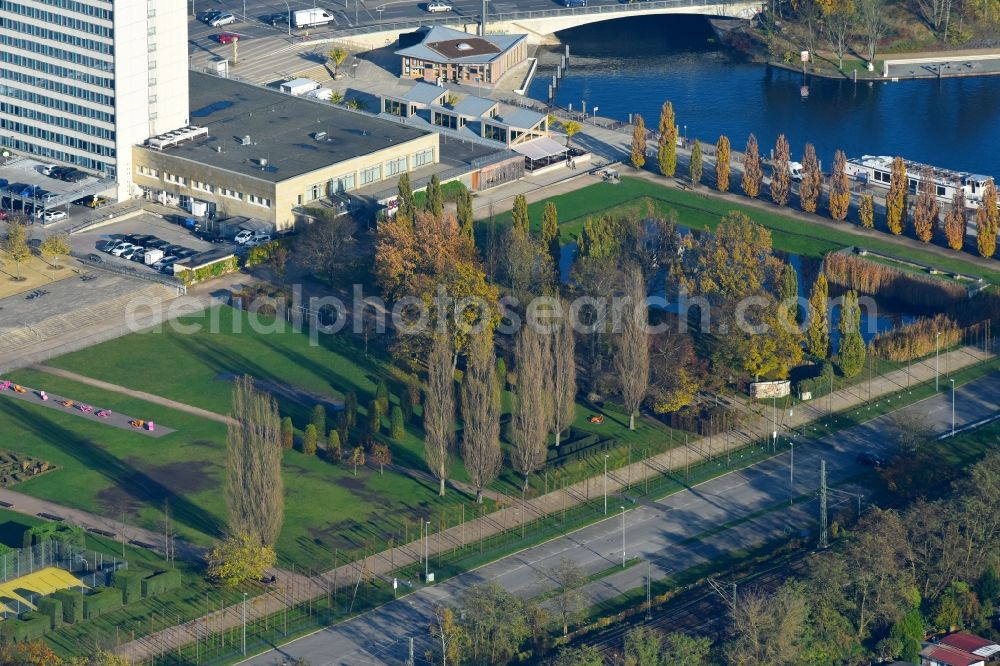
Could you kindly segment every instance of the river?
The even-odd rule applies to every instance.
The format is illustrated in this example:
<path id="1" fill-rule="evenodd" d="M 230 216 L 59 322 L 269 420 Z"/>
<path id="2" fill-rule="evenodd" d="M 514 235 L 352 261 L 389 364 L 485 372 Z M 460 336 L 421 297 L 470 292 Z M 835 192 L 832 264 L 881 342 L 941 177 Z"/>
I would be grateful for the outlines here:
<path id="1" fill-rule="evenodd" d="M 754 132 L 766 154 L 779 133 L 785 133 L 791 142 L 793 158 L 799 159 L 805 142 L 812 141 L 825 165 L 839 147 L 851 157 L 863 154 L 901 155 L 910 159 L 948 168 L 1000 176 L 1000 76 L 874 83 L 809 78 L 809 98 L 800 97 L 803 75 L 743 61 L 719 46 L 706 18 L 698 16 L 658 16 L 628 18 L 582 26 L 558 34 L 570 46 L 571 64 L 556 96 L 557 105 L 579 111 L 583 100 L 589 112 L 596 104 L 600 116 L 626 120 L 630 113 L 643 113 L 647 126 L 656 127 L 662 102 L 672 100 L 681 132 L 713 143 L 721 133 L 728 135 L 735 149 L 742 149 L 748 134 Z M 545 47 L 539 51 L 540 67 L 528 94 L 543 100 L 562 49 Z"/>

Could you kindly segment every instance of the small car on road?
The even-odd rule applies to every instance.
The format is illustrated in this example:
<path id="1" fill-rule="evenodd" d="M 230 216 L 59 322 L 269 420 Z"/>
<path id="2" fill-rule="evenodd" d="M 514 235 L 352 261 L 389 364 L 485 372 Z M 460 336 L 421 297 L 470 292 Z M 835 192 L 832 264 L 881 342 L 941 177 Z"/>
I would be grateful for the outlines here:
<path id="1" fill-rule="evenodd" d="M 587 7 L 587 0 L 563 0 L 564 6 L 568 8 L 579 7 Z"/>
<path id="2" fill-rule="evenodd" d="M 440 0 L 433 0 L 427 4 L 426 11 L 433 13 L 440 13 L 453 11 L 453 6 Z"/>
<path id="3" fill-rule="evenodd" d="M 67 213 L 63 211 L 59 210 L 51 210 L 44 213 L 43 218 L 44 222 L 49 223 L 59 221 L 67 218 Z"/>
<path id="4" fill-rule="evenodd" d="M 217 41 L 221 44 L 230 44 L 241 39 L 241 36 L 235 33 L 229 32 L 223 32 L 216 36 Z"/>
<path id="5" fill-rule="evenodd" d="M 223 12 L 206 22 L 213 27 L 219 27 L 232 24 L 236 22 L 236 17 L 231 13 L 227 12 Z"/>

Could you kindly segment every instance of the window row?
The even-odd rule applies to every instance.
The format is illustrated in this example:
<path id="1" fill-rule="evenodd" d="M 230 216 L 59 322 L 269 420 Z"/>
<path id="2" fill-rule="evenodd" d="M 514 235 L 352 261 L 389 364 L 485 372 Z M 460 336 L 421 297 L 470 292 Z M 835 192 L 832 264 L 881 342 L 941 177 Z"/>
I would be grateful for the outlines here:
<path id="1" fill-rule="evenodd" d="M 434 163 L 434 149 L 427 149 L 413 154 L 409 157 L 401 157 L 389 160 L 383 165 L 375 165 L 359 171 L 357 175 L 360 186 L 368 185 L 389 178 L 398 176 L 408 171 L 407 163 L 413 169 Z M 307 202 L 318 200 L 325 195 L 330 196 L 347 192 L 355 189 L 356 185 L 355 173 L 351 173 L 332 178 L 321 183 L 314 184 L 306 188 L 304 196 L 299 198 Z"/>
<path id="2" fill-rule="evenodd" d="M 110 21 L 113 17 L 113 13 L 110 8 L 97 7 L 75 0 L 40 0 L 42 4 L 53 7 L 64 9 L 85 15 Z M 0 9 L 6 9 L 17 6 L 17 3 L 0 0 Z M 100 0 L 100 4 L 104 4 L 110 7 L 112 3 L 107 0 Z"/>
<path id="3" fill-rule="evenodd" d="M 14 37 L 4 34 L 0 34 L 0 46 L 18 49 L 81 65 L 94 70 L 109 72 L 114 72 L 113 62 L 96 58 L 79 53 L 40 43 L 31 40 Z"/>
<path id="4" fill-rule="evenodd" d="M 252 194 L 247 194 L 222 186 L 218 186 L 203 182 L 191 180 L 190 185 L 191 189 L 211 194 L 217 194 L 224 197 L 241 201 L 246 200 L 249 204 L 270 208 L 272 203 L 270 199 Z M 182 176 L 167 172 L 162 172 L 162 181 L 181 186 L 188 186 L 188 180 Z M 161 174 L 157 169 L 141 165 L 137 169 L 140 175 L 152 178 L 160 178 Z"/>
<path id="5" fill-rule="evenodd" d="M 109 27 L 96 24 L 91 21 L 82 20 L 61 12 L 53 12 L 4 0 L 0 0 L 0 12 L 5 11 L 36 20 L 82 32 L 98 35 L 113 40 L 113 30 Z"/>
<path id="6" fill-rule="evenodd" d="M 107 140 L 113 141 L 115 137 L 114 130 L 99 127 L 73 118 L 69 116 L 52 114 L 5 102 L 0 102 L 0 113 L 4 113 L 28 120 L 36 121 L 74 131 Z"/>
<path id="7" fill-rule="evenodd" d="M 0 56 L 0 62 L 22 67 L 61 78 L 79 81 L 114 91 L 114 78 L 98 76 L 91 74 L 7 51 L 1 51 Z"/>
<path id="8" fill-rule="evenodd" d="M 11 81 L 74 97 L 79 100 L 114 108 L 114 97 L 57 81 L 12 70 L 0 68 L 0 79 Z M 78 105 L 35 93 L 29 92 L 18 87 L 0 85 L 0 93 L 52 109 L 67 110 Z M 107 122 L 113 122 L 113 115 L 107 112 L 95 111 L 91 113 L 84 111 L 70 111 L 77 115 L 98 118 Z"/>
<path id="9" fill-rule="evenodd" d="M 26 136 L 58 144 L 104 157 L 114 157 L 114 147 L 100 144 L 39 127 L 0 117 L 0 129 L 5 129 Z"/>
<path id="10" fill-rule="evenodd" d="M 7 19 L 0 17 L 0 28 L 8 28 L 20 34 L 34 36 L 50 42 L 59 43 L 107 55 L 113 55 L 113 44 L 54 30 L 40 25 Z"/>
<path id="11" fill-rule="evenodd" d="M 113 174 L 114 170 L 113 166 L 104 161 L 76 153 L 71 153 L 4 135 L 0 135 L 0 145 L 22 153 L 34 155 L 69 164 L 95 171 Z"/>

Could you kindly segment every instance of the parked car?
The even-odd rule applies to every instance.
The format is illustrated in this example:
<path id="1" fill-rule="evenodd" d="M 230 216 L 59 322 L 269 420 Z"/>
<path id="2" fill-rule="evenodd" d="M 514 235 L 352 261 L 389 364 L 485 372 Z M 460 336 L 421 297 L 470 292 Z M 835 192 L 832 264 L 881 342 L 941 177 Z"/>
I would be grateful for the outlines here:
<path id="1" fill-rule="evenodd" d="M 278 13 L 272 14 L 261 17 L 262 22 L 266 23 L 274 27 L 285 26 L 289 23 L 289 17 L 287 12 Z"/>
<path id="2" fill-rule="evenodd" d="M 235 242 L 241 245 L 245 244 L 249 241 L 254 237 L 254 232 L 247 230 L 242 230 L 237 233 L 234 239 Z"/>
<path id="3" fill-rule="evenodd" d="M 586 0 L 563 0 L 564 6 L 568 8 L 577 7 L 585 7 L 587 4 Z"/>
<path id="4" fill-rule="evenodd" d="M 126 243 L 126 241 L 118 239 L 109 239 L 105 244 L 102 249 L 104 251 L 108 253 L 112 253 L 117 247 Z"/>
<path id="5" fill-rule="evenodd" d="M 876 454 L 869 452 L 864 452 L 857 455 L 856 462 L 860 464 L 877 468 L 886 467 L 886 462 L 882 457 Z"/>
<path id="6" fill-rule="evenodd" d="M 76 170 L 71 167 L 59 166 L 53 167 L 45 174 L 52 178 L 57 179 L 62 179 L 64 175 L 70 172 Z"/>
<path id="7" fill-rule="evenodd" d="M 88 177 L 86 173 L 75 169 L 66 173 L 62 176 L 62 180 L 68 182 L 72 183 L 76 183 L 84 181 Z"/>
<path id="8" fill-rule="evenodd" d="M 213 27 L 219 27 L 232 24 L 236 22 L 236 18 L 232 13 L 226 12 L 222 12 L 210 20 L 208 24 Z"/>
<path id="9" fill-rule="evenodd" d="M 123 242 L 116 245 L 111 251 L 111 255 L 121 257 L 125 253 L 135 249 L 136 246 L 128 242 Z"/>
<path id="10" fill-rule="evenodd" d="M 73 201 L 72 203 L 76 205 L 83 206 L 95 209 L 110 204 L 109 200 L 103 197 L 97 196 L 92 197 L 88 196 Z"/>
<path id="11" fill-rule="evenodd" d="M 50 223 L 62 220 L 67 218 L 67 213 L 63 211 L 59 210 L 52 210 L 46 211 L 43 215 L 43 219 L 46 223 Z"/>
<path id="12" fill-rule="evenodd" d="M 453 6 L 445 2 L 438 0 L 427 3 L 427 12 L 434 13 L 449 12 L 453 10 Z"/>
<path id="13" fill-rule="evenodd" d="M 235 33 L 229 32 L 223 32 L 216 36 L 217 41 L 221 44 L 230 44 L 235 41 L 241 39 L 241 35 Z"/>
<path id="14" fill-rule="evenodd" d="M 271 237 L 270 234 L 261 232 L 255 232 L 253 236 L 252 241 L 256 245 L 260 245 L 265 244 L 271 241 Z"/>
<path id="15" fill-rule="evenodd" d="M 19 196 L 24 197 L 32 197 L 37 187 L 33 185 L 27 185 L 22 187 L 18 193 Z"/>
<path id="16" fill-rule="evenodd" d="M 55 199 L 59 196 L 58 194 L 46 191 L 39 190 L 36 195 L 40 200 L 47 203 Z M 38 194 L 39 191 L 42 194 Z"/>
<path id="17" fill-rule="evenodd" d="M 120 255 L 122 258 L 132 260 L 130 259 L 136 258 L 137 254 L 140 258 L 145 251 L 145 248 L 141 246 L 133 246 L 124 252 Z"/>
<path id="18" fill-rule="evenodd" d="M 211 22 L 220 16 L 223 12 L 216 10 L 207 10 L 200 15 L 200 20 L 207 24 L 211 24 Z"/>
<path id="19" fill-rule="evenodd" d="M 178 260 L 178 257 L 170 255 L 172 256 L 165 256 L 158 260 L 152 264 L 152 268 L 156 270 L 162 270 L 165 266 L 174 262 Z"/>

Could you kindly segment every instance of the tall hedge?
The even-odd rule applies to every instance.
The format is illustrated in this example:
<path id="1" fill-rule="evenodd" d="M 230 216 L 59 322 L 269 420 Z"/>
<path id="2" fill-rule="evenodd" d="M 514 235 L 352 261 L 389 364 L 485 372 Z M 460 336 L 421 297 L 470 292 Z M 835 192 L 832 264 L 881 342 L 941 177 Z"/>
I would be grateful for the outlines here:
<path id="1" fill-rule="evenodd" d="M 149 598 L 180 587 L 182 581 L 180 571 L 176 570 L 168 570 L 163 572 L 155 574 L 146 578 L 142 582 L 142 592 L 143 598 Z"/>
<path id="2" fill-rule="evenodd" d="M 11 617 L 0 623 L 0 634 L 6 641 L 21 642 L 29 642 L 39 639 L 50 629 L 51 621 L 47 615 L 32 612 L 25 612 L 18 618 Z"/>
<path id="3" fill-rule="evenodd" d="M 39 613 L 43 615 L 47 615 L 49 619 L 49 626 L 53 629 L 57 629 L 63 625 L 63 603 L 54 597 L 42 597 L 37 604 Z"/>
<path id="4" fill-rule="evenodd" d="M 59 600 L 62 604 L 64 622 L 72 624 L 82 622 L 84 618 L 83 603 L 83 594 L 78 590 L 61 590 L 54 593 L 52 597 Z"/>
<path id="5" fill-rule="evenodd" d="M 93 619 L 119 608 L 122 606 L 122 590 L 117 588 L 105 588 L 91 594 L 83 596 L 83 603 L 84 617 L 87 619 Z"/>
<path id="6" fill-rule="evenodd" d="M 137 570 L 127 570 L 123 569 L 115 572 L 113 576 L 113 586 L 122 591 L 123 598 L 125 605 L 138 601 L 142 599 L 142 580 L 148 572 Z"/>

